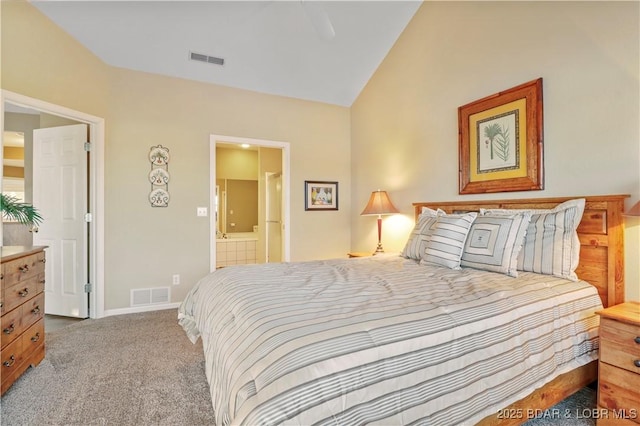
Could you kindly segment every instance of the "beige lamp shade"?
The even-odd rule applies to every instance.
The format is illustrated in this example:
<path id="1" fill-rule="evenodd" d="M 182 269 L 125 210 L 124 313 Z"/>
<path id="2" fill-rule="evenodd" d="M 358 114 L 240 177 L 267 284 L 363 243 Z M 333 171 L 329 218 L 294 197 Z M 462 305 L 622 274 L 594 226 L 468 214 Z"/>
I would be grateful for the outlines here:
<path id="1" fill-rule="evenodd" d="M 392 204 L 386 191 L 379 190 L 372 192 L 368 203 L 360 215 L 385 215 L 394 214 L 399 212 L 393 204 Z"/>
<path id="2" fill-rule="evenodd" d="M 382 233 L 382 221 L 381 216 L 399 213 L 395 206 L 392 204 L 386 191 L 377 190 L 379 191 L 373 191 L 365 208 L 360 215 L 377 215 L 378 244 L 374 254 L 379 253 L 385 253 L 381 243 Z"/>
<path id="3" fill-rule="evenodd" d="M 640 201 L 635 204 L 628 210 L 622 215 L 626 216 L 640 216 Z"/>

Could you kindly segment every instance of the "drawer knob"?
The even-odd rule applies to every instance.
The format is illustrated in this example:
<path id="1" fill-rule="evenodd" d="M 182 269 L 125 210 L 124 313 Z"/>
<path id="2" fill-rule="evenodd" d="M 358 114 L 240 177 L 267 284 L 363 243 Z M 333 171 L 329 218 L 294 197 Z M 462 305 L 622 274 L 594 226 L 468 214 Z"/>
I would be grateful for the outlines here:
<path id="1" fill-rule="evenodd" d="M 634 339 L 635 343 L 640 344 L 640 336 L 639 336 Z"/>
<path id="2" fill-rule="evenodd" d="M 20 272 L 25 273 L 29 272 L 29 267 L 26 263 L 24 266 L 21 266 L 18 268 Z"/>
<path id="3" fill-rule="evenodd" d="M 11 324 L 11 325 L 3 330 L 3 333 L 8 335 L 15 331 L 15 327 L 14 324 Z"/>
<path id="4" fill-rule="evenodd" d="M 23 288 L 25 289 L 20 291 L 19 290 L 18 295 L 21 297 L 25 297 L 27 296 L 29 292 L 28 288 Z"/>
<path id="5" fill-rule="evenodd" d="M 636 359 L 635 361 L 634 359 L 634 365 L 639 368 L 640 368 L 640 359 Z"/>
<path id="6" fill-rule="evenodd" d="M 37 333 L 33 336 L 32 336 L 30 340 L 33 342 L 36 342 L 40 340 L 40 334 L 39 332 Z"/>
<path id="7" fill-rule="evenodd" d="M 11 367 L 15 362 L 15 356 L 13 354 L 9 359 L 9 360 L 3 362 L 3 365 L 7 367 Z"/>
<path id="8" fill-rule="evenodd" d="M 34 307 L 31 311 L 32 314 L 36 315 L 40 313 L 40 309 L 39 306 L 35 306 L 37 307 Z"/>

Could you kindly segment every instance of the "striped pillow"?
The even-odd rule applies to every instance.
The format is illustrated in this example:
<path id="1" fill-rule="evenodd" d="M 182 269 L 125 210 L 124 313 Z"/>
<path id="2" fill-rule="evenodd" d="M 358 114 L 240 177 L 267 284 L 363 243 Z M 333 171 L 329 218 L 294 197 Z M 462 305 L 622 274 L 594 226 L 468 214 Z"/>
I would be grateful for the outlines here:
<path id="1" fill-rule="evenodd" d="M 417 223 L 414 228 L 405 246 L 401 255 L 406 258 L 421 260 L 425 251 L 426 245 L 430 238 L 438 216 L 446 213 L 439 209 L 437 211 L 426 207 L 423 207 Z"/>
<path id="2" fill-rule="evenodd" d="M 526 271 L 550 275 L 577 281 L 578 277 L 575 272 L 579 262 L 580 242 L 576 231 L 582 217 L 585 206 L 585 199 L 577 199 L 564 202 L 551 209 L 512 210 L 504 209 L 493 209 L 481 210 L 481 214 L 512 214 L 516 212 L 531 212 L 531 218 L 524 241 L 523 247 L 518 256 L 518 270 Z"/>
<path id="3" fill-rule="evenodd" d="M 427 243 L 424 255 L 421 264 L 435 264 L 448 267 L 452 269 L 460 269 L 460 262 L 466 239 L 470 229 L 477 215 L 475 212 L 460 214 L 452 214 L 438 217 L 430 239 Z"/>
<path id="4" fill-rule="evenodd" d="M 524 237 L 532 215 L 527 212 L 510 215 L 486 215 L 477 217 L 470 229 L 465 245 L 461 260 L 461 266 L 501 273 L 517 278 L 517 267 L 518 255 L 523 245 Z"/>

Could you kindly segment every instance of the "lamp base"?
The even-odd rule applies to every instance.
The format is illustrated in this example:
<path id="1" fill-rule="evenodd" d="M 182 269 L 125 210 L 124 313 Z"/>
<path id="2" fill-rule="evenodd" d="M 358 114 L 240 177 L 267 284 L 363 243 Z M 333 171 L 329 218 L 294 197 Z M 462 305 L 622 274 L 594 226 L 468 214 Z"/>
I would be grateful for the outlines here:
<path id="1" fill-rule="evenodd" d="M 384 253 L 384 250 L 381 243 L 378 243 L 378 244 L 374 253 L 372 254 L 374 255 Z"/>

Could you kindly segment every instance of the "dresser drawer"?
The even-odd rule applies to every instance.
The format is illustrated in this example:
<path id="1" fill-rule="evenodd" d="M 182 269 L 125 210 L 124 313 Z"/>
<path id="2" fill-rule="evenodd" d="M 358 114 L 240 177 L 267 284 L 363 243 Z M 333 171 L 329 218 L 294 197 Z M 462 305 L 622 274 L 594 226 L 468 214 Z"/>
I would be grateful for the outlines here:
<path id="1" fill-rule="evenodd" d="M 0 262 L 0 315 L 4 315 L 4 313 L 9 310 L 5 310 L 4 295 L 4 290 L 5 286 L 4 282 L 5 282 L 4 278 L 5 270 L 5 264 L 4 262 Z"/>
<path id="2" fill-rule="evenodd" d="M 32 298 L 42 291 L 44 284 L 40 282 L 44 280 L 42 273 L 26 279 L 13 285 L 4 289 L 4 304 L 6 311 L 9 311 L 20 305 L 26 301 Z"/>
<path id="3" fill-rule="evenodd" d="M 45 281 L 45 247 L 41 246 L 24 247 L 20 246 L 0 247 L 2 258 L 0 274 L 1 315 L 0 342 L 1 353 L 0 376 L 0 394 L 4 394 L 10 387 L 29 367 L 38 365 L 44 357 L 45 353 L 44 307 L 45 297 L 44 291 Z"/>
<path id="4" fill-rule="evenodd" d="M 44 318 L 44 308 L 45 296 L 43 292 L 38 295 L 27 302 L 22 306 L 22 313 L 23 321 L 22 325 L 23 331 L 29 327 L 37 321 Z"/>
<path id="5" fill-rule="evenodd" d="M 602 362 L 616 366 L 640 375 L 640 342 L 640 327 L 606 318 L 602 318 L 600 325 L 600 358 Z"/>
<path id="6" fill-rule="evenodd" d="M 4 269 L 3 278 L 3 286 L 6 288 L 11 286 L 23 280 L 31 278 L 43 273 L 44 273 L 45 256 L 43 251 L 17 259 L 11 260 L 3 264 Z"/>
<path id="7" fill-rule="evenodd" d="M 22 345 L 22 339 L 16 339 L 16 340 L 1 350 L 0 353 L 2 380 L 4 382 L 6 378 L 10 377 L 22 364 L 24 355 Z"/>
<path id="8" fill-rule="evenodd" d="M 22 306 L 15 309 L 2 316 L 0 323 L 1 324 L 0 343 L 2 349 L 19 337 L 23 330 L 22 313 Z"/>
<path id="9" fill-rule="evenodd" d="M 36 322 L 30 327 L 21 335 L 22 343 L 22 349 L 24 354 L 29 354 L 36 350 L 37 347 L 44 344 L 44 321 L 45 320 L 41 319 Z"/>
<path id="10" fill-rule="evenodd" d="M 626 370 L 608 364 L 604 362 L 599 362 L 599 374 L 598 405 L 613 410 L 624 410 L 628 413 L 640 413 L 640 374 L 632 373 Z"/>

